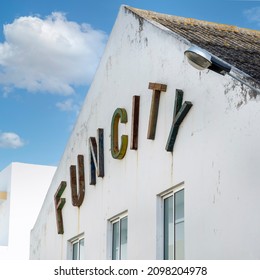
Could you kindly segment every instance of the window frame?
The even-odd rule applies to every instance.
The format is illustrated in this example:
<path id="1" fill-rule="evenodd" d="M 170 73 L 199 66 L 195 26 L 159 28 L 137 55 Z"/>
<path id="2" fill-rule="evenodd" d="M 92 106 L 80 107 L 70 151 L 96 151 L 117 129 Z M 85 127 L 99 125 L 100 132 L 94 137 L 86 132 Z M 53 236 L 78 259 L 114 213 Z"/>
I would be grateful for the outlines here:
<path id="1" fill-rule="evenodd" d="M 82 260 L 86 258 L 80 258 L 81 256 L 80 243 L 83 239 L 84 243 L 84 248 L 85 246 L 85 238 L 84 234 L 81 234 L 77 236 L 72 238 L 73 239 L 68 240 L 68 259 L 73 260 Z M 77 243 L 77 258 L 74 258 L 74 247 Z M 83 253 L 83 257 L 85 254 L 85 250 Z"/>
<path id="2" fill-rule="evenodd" d="M 111 219 L 110 220 L 111 236 L 110 240 L 111 248 L 111 255 L 110 259 L 113 260 L 125 260 L 123 259 L 122 258 L 122 252 L 121 235 L 121 221 L 127 218 L 127 240 L 126 247 L 128 243 L 128 213 L 126 212 L 123 213 L 118 215 Z M 119 237 L 119 258 L 114 258 L 114 252 L 113 254 L 114 246 L 114 225 L 117 223 L 119 223 L 119 229 L 118 227 Z M 127 246 L 126 249 L 126 258 L 124 259 L 127 259 Z"/>
<path id="3" fill-rule="evenodd" d="M 184 245 L 184 260 L 185 258 L 185 191 L 184 182 L 181 183 L 162 192 L 157 196 L 157 233 L 156 258 L 159 259 L 163 260 L 167 260 L 165 257 L 165 200 L 170 197 L 173 197 L 173 215 L 172 213 L 173 219 L 173 237 L 172 235 L 173 243 L 173 250 L 172 254 L 173 256 L 173 260 L 176 260 L 176 249 L 175 236 L 174 236 L 176 229 L 176 224 L 183 222 L 184 224 L 184 231 L 183 235 Z M 174 218 L 175 217 L 174 210 L 174 200 L 175 194 L 183 190 L 184 192 L 184 203 L 183 207 L 184 215 L 183 219 L 175 221 Z"/>

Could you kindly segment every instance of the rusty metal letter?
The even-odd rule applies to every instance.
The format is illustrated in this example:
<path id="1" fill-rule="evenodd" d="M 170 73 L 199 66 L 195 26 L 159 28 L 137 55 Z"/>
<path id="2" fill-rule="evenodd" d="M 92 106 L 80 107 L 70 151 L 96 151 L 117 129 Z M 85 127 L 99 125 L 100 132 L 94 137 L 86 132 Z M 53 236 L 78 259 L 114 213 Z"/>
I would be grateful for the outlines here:
<path id="1" fill-rule="evenodd" d="M 165 150 L 172 153 L 177 136 L 179 128 L 180 125 L 188 113 L 191 108 L 193 104 L 191 102 L 187 101 L 185 101 L 182 105 L 183 97 L 183 91 L 177 89 L 176 92 L 174 110 L 173 120 L 170 133 L 167 142 Z"/>
<path id="2" fill-rule="evenodd" d="M 148 128 L 147 139 L 149 139 L 154 140 L 155 138 L 156 129 L 158 116 L 159 107 L 160 97 L 161 92 L 166 92 L 167 88 L 167 85 L 155 83 L 149 83 L 149 89 L 151 89 L 153 90 L 151 106 L 150 111 L 149 124 Z"/>
<path id="3" fill-rule="evenodd" d="M 79 185 L 77 189 L 77 182 L 76 167 L 75 165 L 71 165 L 70 168 L 70 175 L 71 191 L 72 205 L 75 206 L 80 207 L 84 199 L 85 193 L 85 184 L 84 165 L 84 156 L 82 155 L 78 155 L 78 180 Z"/>
<path id="4" fill-rule="evenodd" d="M 104 130 L 99 128 L 100 129 L 97 130 L 98 134 L 97 142 L 94 136 L 89 138 L 90 154 L 89 158 L 90 168 L 90 185 L 95 185 L 96 183 L 96 175 L 99 177 L 104 177 Z"/>
<path id="5" fill-rule="evenodd" d="M 132 103 L 132 121 L 131 138 L 130 149 L 135 150 L 139 149 L 138 148 L 138 140 L 139 122 L 139 116 L 140 100 L 140 96 L 133 96 Z"/>
<path id="6" fill-rule="evenodd" d="M 62 210 L 66 202 L 66 199 L 61 197 L 67 185 L 68 184 L 64 181 L 62 181 L 59 186 L 54 196 L 54 202 L 55 206 L 56 218 L 57 230 L 58 234 L 63 234 L 64 232 L 63 220 L 62 215 Z"/>
<path id="7" fill-rule="evenodd" d="M 128 136 L 126 135 L 122 135 L 121 138 L 121 145 L 119 150 L 118 137 L 118 129 L 119 119 L 121 123 L 127 123 L 127 113 L 125 109 L 121 108 L 117 108 L 114 113 L 112 118 L 111 127 L 111 153 L 113 158 L 118 159 L 123 159 L 126 153 L 127 148 L 128 144 Z"/>

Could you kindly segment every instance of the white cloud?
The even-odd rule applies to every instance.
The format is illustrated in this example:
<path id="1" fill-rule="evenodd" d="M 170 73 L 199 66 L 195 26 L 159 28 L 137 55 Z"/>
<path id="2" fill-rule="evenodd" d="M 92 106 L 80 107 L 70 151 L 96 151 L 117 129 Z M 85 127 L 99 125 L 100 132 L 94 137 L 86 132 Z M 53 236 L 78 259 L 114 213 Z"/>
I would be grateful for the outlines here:
<path id="1" fill-rule="evenodd" d="M 78 112 L 79 110 L 79 105 L 75 104 L 73 99 L 71 98 L 67 99 L 65 101 L 56 103 L 56 106 L 62 111 L 74 111 Z"/>
<path id="2" fill-rule="evenodd" d="M 248 20 L 255 22 L 259 25 L 260 25 L 260 7 L 255 7 L 250 9 L 249 9 L 244 12 L 244 13 Z"/>
<path id="3" fill-rule="evenodd" d="M 23 141 L 20 137 L 20 136 L 15 133 L 11 132 L 2 132 L 4 133 L 0 133 L 0 148 L 10 148 L 14 149 L 22 147 L 25 143 Z"/>
<path id="4" fill-rule="evenodd" d="M 97 66 L 105 45 L 107 38 L 106 34 L 99 30 L 95 30 L 89 25 L 85 23 L 81 24 L 67 20 L 66 15 L 56 12 L 44 19 L 35 16 L 21 17 L 13 21 L 13 23 L 4 25 L 4 30 L 5 42 L 0 44 L 0 84 L 6 89 L 15 87 L 25 89 L 31 92 L 45 92 L 56 93 L 66 95 L 74 93 L 74 86 L 85 85 L 90 83 Z"/>

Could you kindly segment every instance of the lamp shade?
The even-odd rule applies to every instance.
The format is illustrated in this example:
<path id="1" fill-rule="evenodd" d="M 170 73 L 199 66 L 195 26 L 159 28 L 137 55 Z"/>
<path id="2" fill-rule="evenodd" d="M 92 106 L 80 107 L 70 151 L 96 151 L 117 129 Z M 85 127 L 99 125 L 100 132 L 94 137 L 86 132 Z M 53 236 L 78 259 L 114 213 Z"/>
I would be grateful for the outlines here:
<path id="1" fill-rule="evenodd" d="M 188 58 L 188 62 L 194 67 L 199 70 L 203 70 L 206 69 L 211 66 L 212 62 L 211 61 L 211 55 L 208 53 L 196 47 L 192 47 L 190 48 L 184 52 L 185 56 Z"/>

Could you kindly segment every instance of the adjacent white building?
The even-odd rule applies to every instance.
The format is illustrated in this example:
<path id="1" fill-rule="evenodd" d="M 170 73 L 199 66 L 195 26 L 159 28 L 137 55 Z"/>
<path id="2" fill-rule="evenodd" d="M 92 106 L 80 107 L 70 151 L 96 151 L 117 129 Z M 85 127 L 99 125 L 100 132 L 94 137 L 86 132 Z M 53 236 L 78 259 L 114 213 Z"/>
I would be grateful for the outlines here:
<path id="1" fill-rule="evenodd" d="M 30 243 L 30 232 L 33 227 L 54 174 L 56 167 L 19 163 L 13 163 L 0 172 L 0 259 L 29 259 Z"/>
<path id="2" fill-rule="evenodd" d="M 260 163 L 260 99 L 256 92 L 260 82 L 260 32 L 253 30 L 160 14 L 122 6 L 119 13 L 102 59 L 75 126 L 49 189 L 36 223 L 31 233 L 30 259 L 260 259 L 260 225 L 258 217 L 260 210 L 260 177 L 258 172 Z M 200 47 L 220 62 L 230 65 L 232 74 L 245 82 L 240 82 L 228 75 L 222 75 L 216 65 L 210 65 L 211 70 L 198 71 L 189 64 L 184 54 L 192 46 Z"/>

